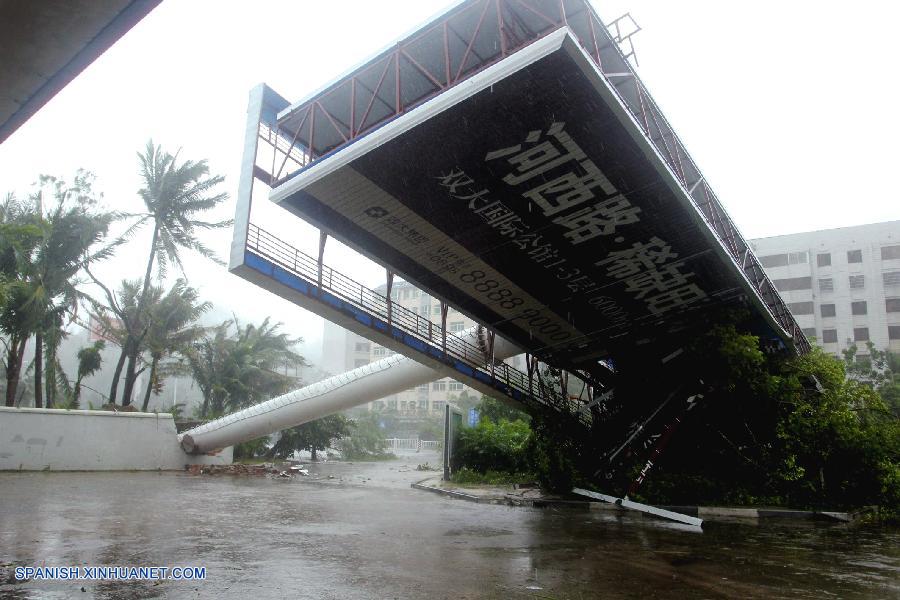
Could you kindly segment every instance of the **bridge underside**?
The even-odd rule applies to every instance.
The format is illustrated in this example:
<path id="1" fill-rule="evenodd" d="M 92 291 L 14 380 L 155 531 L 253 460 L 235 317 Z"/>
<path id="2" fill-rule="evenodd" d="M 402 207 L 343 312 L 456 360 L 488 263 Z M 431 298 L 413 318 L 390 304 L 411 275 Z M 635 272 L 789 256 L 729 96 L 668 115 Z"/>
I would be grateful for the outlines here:
<path id="1" fill-rule="evenodd" d="M 622 36 L 611 34 L 584 0 L 468 0 L 315 95 L 293 104 L 261 85 L 251 97 L 231 259 L 232 271 L 412 358 L 445 370 L 481 390 L 548 407 L 600 430 L 610 440 L 633 439 L 650 419 L 676 419 L 696 405 L 696 378 L 678 376 L 677 358 L 686 341 L 709 327 L 711 314 L 737 307 L 747 316 L 744 325 L 773 350 L 803 352 L 810 346 L 748 246 L 618 46 Z M 436 342 L 446 339 L 445 326 L 392 306 L 390 298 L 365 289 L 321 264 L 325 236 L 332 236 L 482 324 L 490 336 L 500 335 L 529 353 L 527 374 L 493 362 L 488 341 L 474 354 Z M 270 190 L 269 199 L 323 231 L 318 259 L 306 255 L 250 223 L 250 205 L 254 184 Z M 632 409 L 617 414 L 603 409 L 620 374 L 638 372 L 648 380 L 648 397 L 631 399 Z M 584 380 L 587 393 L 570 399 L 566 372 Z M 539 378 L 538 361 L 555 369 L 558 393 Z M 611 461 L 618 443 L 608 442 L 604 451 Z"/>

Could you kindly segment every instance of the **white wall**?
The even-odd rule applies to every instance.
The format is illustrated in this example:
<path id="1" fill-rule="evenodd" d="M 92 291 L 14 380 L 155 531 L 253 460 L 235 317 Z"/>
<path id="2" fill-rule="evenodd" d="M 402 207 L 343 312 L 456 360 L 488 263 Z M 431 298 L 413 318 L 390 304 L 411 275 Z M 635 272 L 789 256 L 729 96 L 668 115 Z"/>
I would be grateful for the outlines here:
<path id="1" fill-rule="evenodd" d="M 232 462 L 232 451 L 230 447 L 214 456 L 203 455 L 191 456 L 184 453 L 178 441 L 174 420 L 171 414 L 140 413 L 0 407 L 0 470 L 47 470 L 58 471 L 81 470 L 181 470 L 188 463 L 219 464 Z"/>

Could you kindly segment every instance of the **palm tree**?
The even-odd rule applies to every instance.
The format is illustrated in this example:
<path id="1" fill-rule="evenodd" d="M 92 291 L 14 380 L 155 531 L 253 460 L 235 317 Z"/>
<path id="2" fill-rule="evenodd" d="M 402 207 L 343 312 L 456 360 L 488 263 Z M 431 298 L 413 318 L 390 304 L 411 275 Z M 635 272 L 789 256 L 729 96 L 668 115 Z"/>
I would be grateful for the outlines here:
<path id="1" fill-rule="evenodd" d="M 117 214 L 96 210 L 97 200 L 91 188 L 94 176 L 80 169 L 71 183 L 53 177 L 41 176 L 38 192 L 22 203 L 10 194 L 0 210 L 0 221 L 5 225 L 0 235 L 0 267 L 7 281 L 14 281 L 7 290 L 7 300 L 0 315 L 0 327 L 7 335 L 7 405 L 13 405 L 21 368 L 25 342 L 34 334 L 35 339 L 34 372 L 34 396 L 36 408 L 43 405 L 45 350 L 49 356 L 47 379 L 51 382 L 49 399 L 51 403 L 56 390 L 56 382 L 61 373 L 57 368 L 55 350 L 64 335 L 63 329 L 66 316 L 74 317 L 81 294 L 78 288 L 78 275 L 87 265 L 110 256 L 120 241 L 98 248 Z M 52 201 L 45 212 L 44 193 L 49 191 Z"/>
<path id="2" fill-rule="evenodd" d="M 229 351 L 233 341 L 229 338 L 229 331 L 232 321 L 226 321 L 208 331 L 203 337 L 196 341 L 186 354 L 186 359 L 193 377 L 204 397 L 200 412 L 200 418 L 206 418 L 209 413 L 220 414 L 227 395 L 225 365 L 228 361 Z"/>
<path id="3" fill-rule="evenodd" d="M 214 222 L 197 219 L 198 215 L 217 207 L 228 198 L 227 193 L 212 194 L 212 190 L 225 180 L 222 176 L 210 176 L 206 160 L 177 162 L 178 157 L 165 152 L 150 139 L 143 154 L 138 154 L 144 186 L 139 192 L 146 208 L 134 228 L 151 221 L 153 225 L 151 245 L 138 304 L 138 313 L 142 313 L 146 308 L 154 262 L 158 263 L 160 276 L 164 276 L 169 265 L 173 263 L 183 272 L 181 250 L 186 249 L 196 251 L 220 264 L 214 253 L 197 238 L 197 231 L 231 226 L 232 220 Z M 141 338 L 147 331 L 130 331 L 122 354 L 128 358 L 123 393 L 123 404 L 129 404 L 135 382 L 137 361 L 140 352 Z M 115 402 L 115 388 L 111 394 L 111 401 Z"/>
<path id="4" fill-rule="evenodd" d="M 80 407 L 80 402 L 81 388 L 83 379 L 97 372 L 100 368 L 102 364 L 102 357 L 101 353 L 105 346 L 105 340 L 98 340 L 91 345 L 83 348 L 77 353 L 78 363 L 76 379 L 72 396 L 71 407 L 76 409 Z"/>
<path id="5" fill-rule="evenodd" d="M 150 355 L 149 378 L 142 405 L 142 411 L 146 412 L 152 391 L 161 389 L 164 374 L 160 367 L 161 361 L 166 357 L 186 350 L 203 334 L 204 328 L 197 324 L 197 320 L 212 306 L 209 302 L 198 303 L 198 292 L 195 288 L 189 287 L 184 279 L 178 279 L 172 289 L 154 305 L 148 307 L 149 325 L 145 340 L 146 349 Z"/>
<path id="6" fill-rule="evenodd" d="M 291 349 L 302 340 L 291 338 L 285 333 L 279 331 L 281 323 L 271 324 L 268 317 L 258 327 L 250 323 L 243 327 L 235 318 L 236 333 L 230 359 L 231 378 L 227 387 L 228 393 L 226 408 L 230 411 L 238 410 L 265 400 L 274 395 L 283 394 L 300 383 L 295 378 L 279 373 L 278 369 L 296 368 L 307 364 L 303 358 Z"/>
<path id="7" fill-rule="evenodd" d="M 243 327 L 237 320 L 222 323 L 196 342 L 186 356 L 193 376 L 204 395 L 204 402 L 201 409 L 201 418 L 221 414 L 255 404 L 299 385 L 298 379 L 278 372 L 278 369 L 296 368 L 306 364 L 305 360 L 292 349 L 300 340 L 279 331 L 280 324 L 271 324 L 267 317 L 258 327 L 250 323 Z"/>
<path id="8" fill-rule="evenodd" d="M 105 339 L 112 341 L 122 349 L 114 369 L 108 402 L 114 403 L 119 381 L 127 356 L 125 349 L 130 347 L 132 339 L 136 340 L 139 350 L 145 334 L 142 325 L 142 317 L 138 311 L 138 306 L 141 289 L 139 280 L 122 280 L 120 289 L 114 292 L 95 276 L 88 267 L 86 271 L 96 285 L 103 291 L 106 298 L 106 303 L 88 297 L 93 309 L 92 315 L 98 326 L 98 333 Z M 131 398 L 123 399 L 123 405 L 129 405 Z"/>
<path id="9" fill-rule="evenodd" d="M 14 406 L 26 343 L 39 319 L 27 301 L 30 295 L 26 281 L 26 273 L 30 265 L 33 252 L 41 234 L 33 204 L 19 200 L 9 193 L 0 207 L 0 268 L 4 282 L 2 311 L 0 309 L 0 331 L 4 332 L 6 385 L 5 406 Z"/>

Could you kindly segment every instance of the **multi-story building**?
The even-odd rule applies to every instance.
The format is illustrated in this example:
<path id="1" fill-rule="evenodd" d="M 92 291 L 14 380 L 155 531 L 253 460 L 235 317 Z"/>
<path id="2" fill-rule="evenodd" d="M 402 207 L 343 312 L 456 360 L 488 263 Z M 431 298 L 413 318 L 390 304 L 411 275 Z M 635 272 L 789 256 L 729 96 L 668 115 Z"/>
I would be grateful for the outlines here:
<path id="1" fill-rule="evenodd" d="M 900 220 L 881 223 L 755 239 L 751 243 L 762 265 L 808 337 L 829 353 L 836 355 L 854 343 L 865 353 L 866 342 L 871 341 L 877 349 L 900 352 Z"/>
<path id="2" fill-rule="evenodd" d="M 383 358 L 392 354 L 391 350 L 373 343 L 330 322 L 326 322 L 323 340 L 323 368 L 332 373 L 337 374 Z M 396 410 L 406 414 L 441 411 L 447 402 L 464 394 L 480 397 L 481 393 L 447 377 L 368 403 L 369 409 L 383 409 Z M 391 295 L 393 302 L 439 324 L 441 320 L 441 306 L 439 301 L 404 280 L 394 280 Z M 447 328 L 450 333 L 462 331 L 477 324 L 470 317 L 450 307 L 447 316 Z M 517 357 L 509 361 L 513 366 L 524 367 L 524 359 Z M 386 285 L 374 289 L 383 296 L 386 292 Z"/>
<path id="3" fill-rule="evenodd" d="M 331 322 L 326 320 L 323 335 L 323 350 L 321 364 L 321 368 L 331 375 L 337 375 L 369 363 L 372 355 L 370 341 Z"/>

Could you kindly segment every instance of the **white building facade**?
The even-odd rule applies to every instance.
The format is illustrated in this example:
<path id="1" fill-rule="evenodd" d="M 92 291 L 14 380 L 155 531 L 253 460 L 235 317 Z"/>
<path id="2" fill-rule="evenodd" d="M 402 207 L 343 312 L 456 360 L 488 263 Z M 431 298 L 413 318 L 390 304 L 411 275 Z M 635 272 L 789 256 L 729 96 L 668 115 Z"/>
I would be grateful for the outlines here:
<path id="1" fill-rule="evenodd" d="M 750 242 L 764 268 L 807 336 L 827 352 L 839 356 L 841 351 L 855 343 L 864 355 L 867 341 L 871 341 L 877 349 L 900 352 L 900 220 L 881 223 L 755 239 Z"/>

